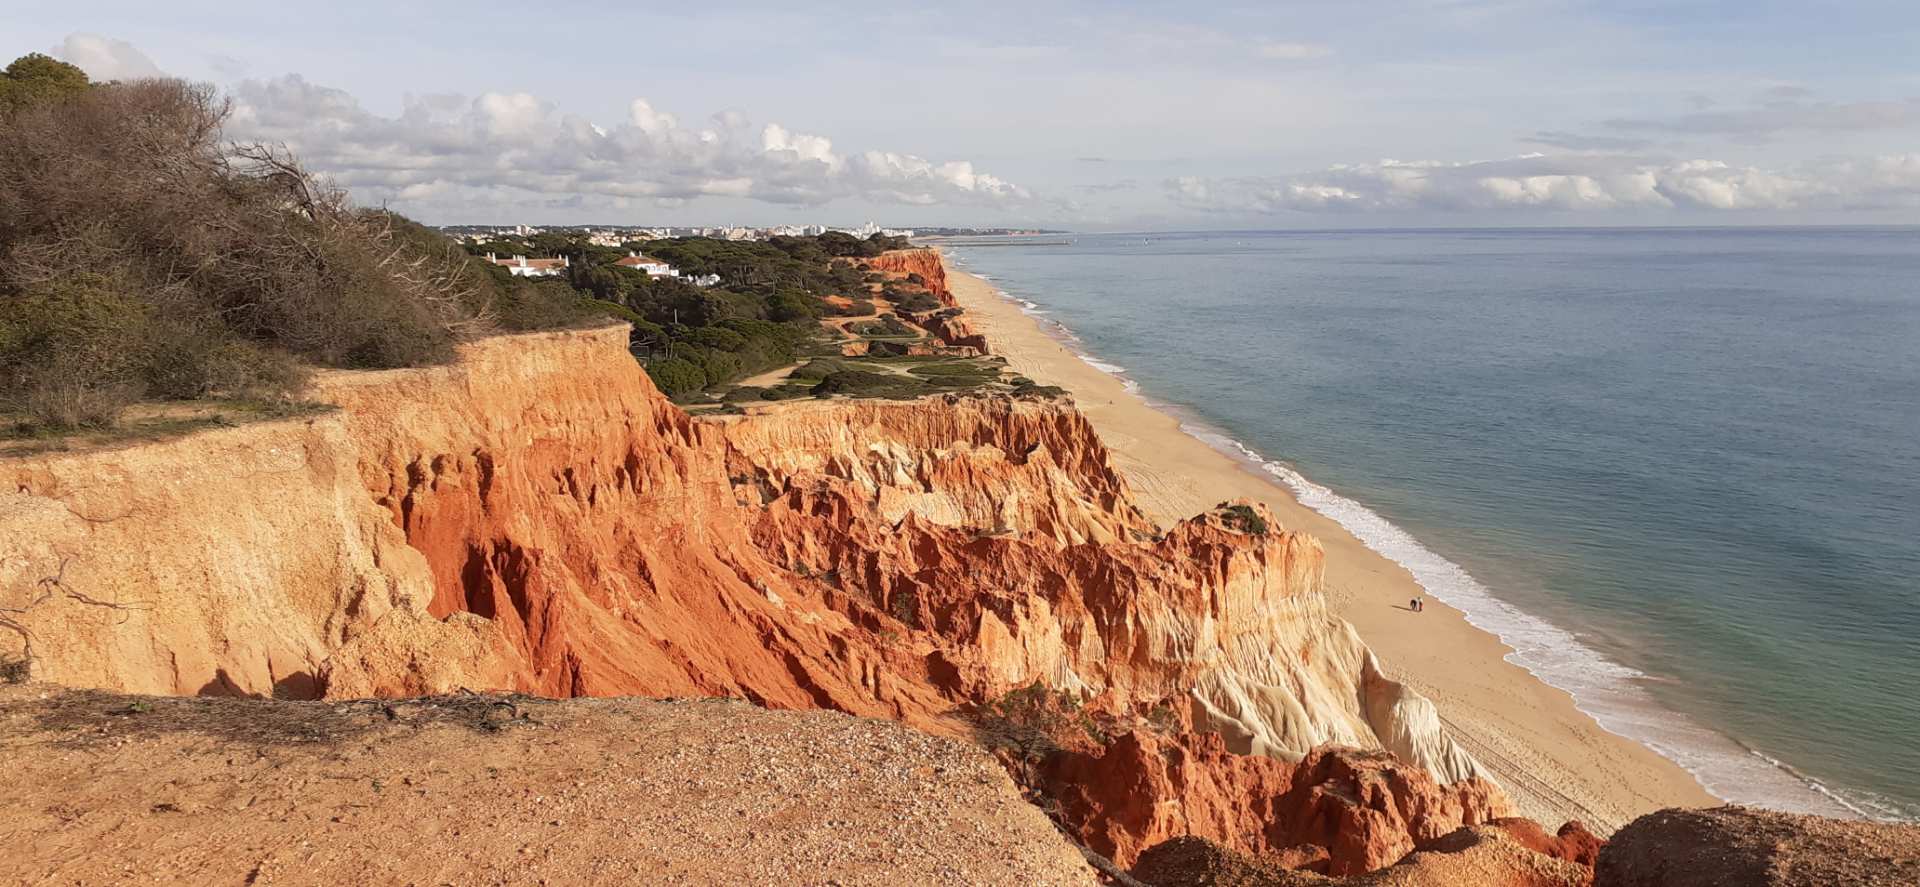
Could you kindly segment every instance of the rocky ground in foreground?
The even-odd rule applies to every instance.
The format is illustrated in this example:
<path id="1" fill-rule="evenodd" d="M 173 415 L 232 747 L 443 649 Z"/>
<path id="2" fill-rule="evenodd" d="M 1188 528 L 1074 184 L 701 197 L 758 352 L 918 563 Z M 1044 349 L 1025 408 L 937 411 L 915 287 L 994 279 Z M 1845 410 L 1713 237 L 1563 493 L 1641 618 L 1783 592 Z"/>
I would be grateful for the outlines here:
<path id="1" fill-rule="evenodd" d="M 310 703 L 140 697 L 27 686 L 0 687 L 0 838 L 8 849 L 0 882 L 79 884 L 948 884 L 1089 884 L 1093 873 L 1038 809 L 1024 802 L 1000 766 L 975 747 L 883 722 L 824 712 L 778 712 L 730 701 L 540 700 L 475 695 L 388 702 Z"/>

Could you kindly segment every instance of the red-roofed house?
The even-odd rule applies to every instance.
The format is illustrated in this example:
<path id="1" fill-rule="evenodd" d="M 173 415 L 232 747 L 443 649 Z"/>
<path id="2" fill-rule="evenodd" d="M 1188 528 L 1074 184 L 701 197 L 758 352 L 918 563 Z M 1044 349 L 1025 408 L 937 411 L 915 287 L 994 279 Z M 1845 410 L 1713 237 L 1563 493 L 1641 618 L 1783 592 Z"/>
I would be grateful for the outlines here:
<path id="1" fill-rule="evenodd" d="M 510 258 L 500 258 L 489 252 L 485 258 L 491 263 L 507 268 L 513 276 L 528 277 L 557 276 L 564 273 L 570 266 L 570 261 L 565 257 L 542 259 L 529 259 L 522 255 L 516 255 Z"/>
<path id="2" fill-rule="evenodd" d="M 667 277 L 679 277 L 679 271 L 663 261 L 635 252 L 629 251 L 629 255 L 618 260 L 614 264 L 619 267 L 643 272 L 654 278 Z"/>

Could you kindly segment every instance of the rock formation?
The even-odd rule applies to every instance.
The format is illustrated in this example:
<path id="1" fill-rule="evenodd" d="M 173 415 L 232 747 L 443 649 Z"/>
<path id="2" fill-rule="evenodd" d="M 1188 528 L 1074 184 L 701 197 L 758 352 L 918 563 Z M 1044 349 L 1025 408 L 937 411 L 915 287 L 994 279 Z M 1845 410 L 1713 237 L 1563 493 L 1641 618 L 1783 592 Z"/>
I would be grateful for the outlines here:
<path id="1" fill-rule="evenodd" d="M 906 722 L 936 735 L 967 736 L 1006 699 L 1038 686 L 1067 726 L 1037 760 L 1001 753 L 1071 835 L 1126 866 L 1166 839 L 1197 834 L 1229 851 L 1335 876 L 1433 871 L 1525 854 L 1526 883 L 1564 883 L 1570 868 L 1589 873 L 1600 842 L 1575 825 L 1553 834 L 1509 814 L 1503 795 L 1442 729 L 1432 704 L 1388 677 L 1352 629 L 1326 609 L 1319 546 L 1251 503 L 1230 503 L 1166 528 L 1139 511 L 1089 423 L 1064 399 L 948 395 L 913 401 L 804 401 L 750 407 L 744 415 L 694 420 L 660 396 L 625 351 L 625 330 L 614 328 L 501 338 L 472 344 L 451 367 L 320 375 L 316 392 L 335 410 L 133 446 L 0 460 L 0 640 L 29 641 L 34 677 L 62 684 L 155 694 L 354 698 L 478 689 L 567 696 L 724 696 L 784 709 L 822 708 Z M 1698 864 L 1673 848 L 1732 834 L 1723 814 L 1705 825 L 1674 817 L 1632 829 L 1600 856 L 1601 883 Z M 1841 844 L 1801 836 L 1781 840 L 1826 855 Z"/>
<path id="2" fill-rule="evenodd" d="M 1085 844 L 1127 866 L 1147 847 L 1177 836 L 1199 836 L 1236 851 L 1268 857 L 1298 852 L 1304 846 L 1325 851 L 1294 860 L 1293 866 L 1339 875 L 1370 871 L 1396 862 L 1421 845 L 1462 827 L 1487 822 L 1507 813 L 1508 803 L 1498 788 L 1478 778 L 1442 786 L 1423 770 L 1407 768 L 1388 755 L 1320 750 L 1297 763 L 1229 752 L 1217 733 L 1180 733 L 1167 736 L 1136 729 L 1093 753 L 1066 753 L 1050 758 L 1045 775 L 1049 795 L 1060 802 L 1065 822 L 1082 824 L 1077 835 Z"/>
<path id="3" fill-rule="evenodd" d="M 1637 819 L 1618 831 L 1599 854 L 1594 876 L 1596 887 L 1822 887 L 1829 885 L 1880 887 L 1920 884 L 1920 826 L 1845 821 L 1735 807 L 1723 807 L 1707 810 L 1663 810 Z"/>
<path id="4" fill-rule="evenodd" d="M 956 308 L 947 308 L 937 311 L 916 315 L 911 318 L 915 323 L 949 346 L 973 348 L 979 354 L 991 353 L 986 337 L 975 329 L 963 310 Z"/>
<path id="5" fill-rule="evenodd" d="M 1451 782 L 1479 775 L 1478 765 L 1442 732 L 1432 704 L 1386 677 L 1351 627 L 1328 612 L 1321 591 L 1321 552 L 1315 539 L 1277 527 L 1260 506 L 1242 503 L 1192 518 L 1162 533 L 1135 507 L 1092 427 L 1066 402 L 953 396 L 906 402 L 868 401 L 779 405 L 716 421 L 728 442 L 728 471 L 754 521 L 754 538 L 772 560 L 833 577 L 837 589 L 933 637 L 949 693 L 984 700 L 1035 681 L 1094 698 L 1108 711 L 1176 704 L 1203 731 L 1222 733 L 1230 751 L 1296 760 L 1318 744 L 1387 749 Z"/>
<path id="6" fill-rule="evenodd" d="M 1297 870 L 1274 858 L 1250 856 L 1197 837 L 1177 838 L 1149 848 L 1131 874 L 1142 882 L 1159 887 L 1467 887 L 1587 887 L 1591 882 L 1591 869 L 1530 851 L 1497 826 L 1465 827 L 1446 837 L 1447 850 L 1415 852 L 1389 867 L 1360 875 L 1333 877 Z"/>
<path id="7" fill-rule="evenodd" d="M 918 275 L 922 279 L 927 290 L 944 304 L 951 307 L 955 305 L 947 280 L 945 266 L 938 250 L 926 248 L 889 251 L 864 260 L 865 267 L 872 270 L 903 278 L 910 274 Z"/>

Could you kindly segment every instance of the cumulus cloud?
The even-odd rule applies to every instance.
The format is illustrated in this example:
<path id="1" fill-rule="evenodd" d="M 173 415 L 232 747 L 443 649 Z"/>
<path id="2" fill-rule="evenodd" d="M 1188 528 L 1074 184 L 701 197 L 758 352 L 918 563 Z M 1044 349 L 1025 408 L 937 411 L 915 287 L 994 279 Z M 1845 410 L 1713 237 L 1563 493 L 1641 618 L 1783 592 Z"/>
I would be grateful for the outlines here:
<path id="1" fill-rule="evenodd" d="M 1775 171 L 1705 159 L 1675 160 L 1632 156 L 1579 154 L 1558 156 L 1538 155 L 1477 162 L 1395 161 L 1336 165 L 1320 171 L 1289 176 L 1226 178 L 1180 177 L 1164 183 L 1171 200 L 1189 209 L 1238 214 L 1405 211 L 1433 211 L 1683 209 L 1725 210 L 1886 208 L 1920 204 L 1920 153 L 1830 163 L 1818 168 Z"/>
<path id="2" fill-rule="evenodd" d="M 237 85 L 227 134 L 236 140 L 286 143 L 310 166 L 350 188 L 361 201 L 437 201 L 444 204 L 625 205 L 637 199 L 668 207 L 702 197 L 738 197 L 787 204 L 816 205 L 847 196 L 909 204 L 1008 205 L 1032 199 L 1029 191 L 959 161 L 936 161 L 889 151 L 843 152 L 826 137 L 799 132 L 774 122 L 757 126 L 736 113 L 717 114 L 698 127 L 685 124 L 642 99 L 634 99 L 623 122 L 601 124 L 562 111 L 552 103 L 526 93 L 487 93 L 474 98 L 440 95 L 407 97 L 397 117 L 370 113 L 350 94 L 291 75 Z"/>
<path id="3" fill-rule="evenodd" d="M 75 33 L 67 36 L 60 45 L 52 48 L 50 54 L 80 68 L 95 81 L 128 80 L 166 76 L 155 63 L 143 53 L 126 41 L 85 33 Z"/>

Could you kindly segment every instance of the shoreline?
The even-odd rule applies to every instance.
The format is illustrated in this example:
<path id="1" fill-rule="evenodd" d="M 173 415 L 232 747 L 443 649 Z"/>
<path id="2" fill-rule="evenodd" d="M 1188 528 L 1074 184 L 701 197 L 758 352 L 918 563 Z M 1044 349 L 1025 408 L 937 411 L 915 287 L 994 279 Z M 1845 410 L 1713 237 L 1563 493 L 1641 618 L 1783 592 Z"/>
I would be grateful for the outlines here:
<path id="1" fill-rule="evenodd" d="M 1144 508 L 1159 522 L 1170 523 L 1232 498 L 1247 497 L 1267 503 L 1286 526 L 1316 535 L 1327 551 L 1327 595 L 1334 612 L 1354 624 L 1389 673 L 1437 703 L 1451 732 L 1506 787 L 1522 814 L 1548 823 L 1577 818 L 1604 834 L 1640 814 L 1664 807 L 1719 804 L 1690 771 L 1635 739 L 1604 727 L 1570 694 L 1508 658 L 1515 651 L 1492 632 L 1469 621 L 1467 613 L 1421 585 L 1405 565 L 1376 550 L 1335 519 L 1307 505 L 1284 471 L 1219 430 L 1182 417 L 1177 406 L 1149 403 L 1120 369 L 1074 350 L 1066 327 L 1030 313 L 988 281 L 959 267 L 943 252 L 950 290 L 976 326 L 1016 373 L 1067 389 L 1099 433 Z M 1419 594 L 1432 604 L 1418 616 L 1394 605 Z"/>

